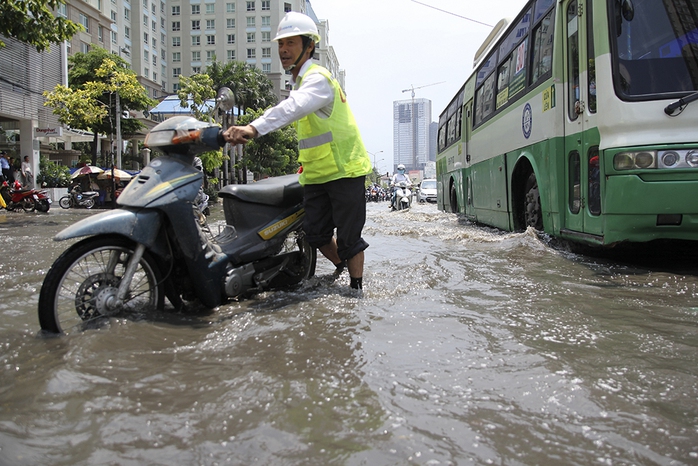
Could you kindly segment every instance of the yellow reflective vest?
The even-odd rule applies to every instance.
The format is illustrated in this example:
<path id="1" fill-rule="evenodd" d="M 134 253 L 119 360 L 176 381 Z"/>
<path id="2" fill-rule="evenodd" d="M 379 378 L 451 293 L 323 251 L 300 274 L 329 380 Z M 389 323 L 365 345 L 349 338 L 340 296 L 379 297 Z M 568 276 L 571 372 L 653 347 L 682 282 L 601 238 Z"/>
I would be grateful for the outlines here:
<path id="1" fill-rule="evenodd" d="M 314 112 L 296 122 L 299 144 L 299 161 L 302 165 L 303 170 L 298 181 L 303 185 L 308 184 L 319 184 L 344 178 L 353 178 L 363 176 L 372 172 L 372 165 L 364 146 L 355 120 L 339 84 L 331 75 L 327 69 L 317 65 L 311 65 L 298 82 L 299 87 L 303 79 L 311 73 L 320 73 L 329 81 L 334 90 L 334 101 L 332 111 L 328 118 L 320 118 Z"/>

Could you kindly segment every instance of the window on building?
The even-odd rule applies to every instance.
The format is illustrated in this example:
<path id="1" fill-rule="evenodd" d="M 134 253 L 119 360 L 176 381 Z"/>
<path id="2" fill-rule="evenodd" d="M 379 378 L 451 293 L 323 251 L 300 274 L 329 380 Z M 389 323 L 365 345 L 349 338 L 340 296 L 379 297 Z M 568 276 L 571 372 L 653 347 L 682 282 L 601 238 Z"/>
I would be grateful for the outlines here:
<path id="1" fill-rule="evenodd" d="M 191 5 L 191 13 L 192 15 L 196 15 L 200 14 L 200 5 L 196 4 L 192 4 L 194 5 Z"/>
<path id="2" fill-rule="evenodd" d="M 255 33 L 253 32 L 249 33 L 247 33 L 247 43 L 254 43 L 255 41 Z"/>
<path id="3" fill-rule="evenodd" d="M 146 32 L 144 32 L 143 35 L 144 43 L 147 44 L 149 43 L 149 34 Z"/>
<path id="4" fill-rule="evenodd" d="M 151 30 L 154 32 L 158 31 L 157 30 L 157 22 L 155 21 L 151 21 Z"/>
<path id="5" fill-rule="evenodd" d="M 102 26 L 98 26 L 98 40 L 101 42 L 103 42 L 103 28 Z"/>
<path id="6" fill-rule="evenodd" d="M 180 87 L 179 83 L 174 83 L 172 87 L 173 87 L 173 93 L 177 93 Z"/>
<path id="7" fill-rule="evenodd" d="M 208 3 L 205 5 L 206 9 L 206 14 L 215 14 L 215 3 Z"/>
<path id="8" fill-rule="evenodd" d="M 150 74 L 149 72 L 149 68 L 144 68 L 144 77 L 149 78 Z"/>
<path id="9" fill-rule="evenodd" d="M 111 41 L 113 44 L 117 44 L 118 42 L 118 34 L 114 31 L 110 31 L 111 35 Z"/>
<path id="10" fill-rule="evenodd" d="M 200 20 L 192 20 L 191 23 L 191 30 L 200 30 Z"/>
<path id="11" fill-rule="evenodd" d="M 84 27 L 86 32 L 89 33 L 89 19 L 85 14 L 81 13 L 79 14 L 79 18 L 80 24 Z"/>
<path id="12" fill-rule="evenodd" d="M 173 52 L 172 55 L 172 62 L 181 62 L 181 52 Z"/>
<path id="13" fill-rule="evenodd" d="M 247 51 L 247 58 L 250 59 L 255 59 L 256 57 L 256 49 L 252 48 L 248 48 Z"/>
<path id="14" fill-rule="evenodd" d="M 228 61 L 233 61 L 237 58 L 235 58 L 236 54 L 235 55 L 235 50 L 227 50 L 227 57 Z"/>
<path id="15" fill-rule="evenodd" d="M 197 66 L 193 67 L 192 68 L 192 74 L 197 74 L 201 73 L 201 67 Z"/>
<path id="16" fill-rule="evenodd" d="M 253 16 L 248 16 L 246 19 L 247 28 L 248 27 L 254 27 L 256 26 L 255 17 Z"/>
<path id="17" fill-rule="evenodd" d="M 270 27 L 271 25 L 271 17 L 269 16 L 262 16 L 261 19 L 261 26 L 264 27 Z"/>
<path id="18" fill-rule="evenodd" d="M 130 17 L 131 11 L 129 8 L 124 8 L 124 19 L 128 21 L 130 21 Z"/>
<path id="19" fill-rule="evenodd" d="M 206 29 L 209 30 L 214 30 L 215 28 L 215 20 L 211 19 L 210 20 L 206 20 Z"/>
<path id="20" fill-rule="evenodd" d="M 207 45 L 215 45 L 215 35 L 207 35 L 206 37 L 207 41 Z"/>
<path id="21" fill-rule="evenodd" d="M 229 13 L 235 13 L 235 3 L 229 2 L 227 3 L 226 4 L 226 12 Z"/>
<path id="22" fill-rule="evenodd" d="M 201 52 L 199 51 L 192 51 L 192 61 L 197 62 L 201 61 Z"/>
<path id="23" fill-rule="evenodd" d="M 130 39 L 130 27 L 126 26 L 124 28 L 124 36 L 126 39 Z"/>
<path id="24" fill-rule="evenodd" d="M 233 18 L 230 18 L 226 19 L 226 25 L 227 29 L 234 29 L 235 27 L 235 19 Z"/>
<path id="25" fill-rule="evenodd" d="M 263 47 L 262 50 L 262 58 L 271 58 L 271 48 L 269 47 Z"/>
<path id="26" fill-rule="evenodd" d="M 211 62 L 216 59 L 215 51 L 211 50 L 207 50 L 206 53 L 206 58 L 207 62 Z"/>
<path id="27" fill-rule="evenodd" d="M 173 47 L 177 47 L 181 46 L 181 38 L 179 37 L 172 37 L 172 45 Z"/>
<path id="28" fill-rule="evenodd" d="M 262 66 L 262 72 L 266 74 L 272 73 L 271 72 L 271 64 L 267 63 L 263 63 Z"/>
<path id="29" fill-rule="evenodd" d="M 81 48 L 81 52 L 85 54 L 89 53 L 90 48 L 89 44 L 87 44 L 83 42 L 80 43 Z"/>
<path id="30" fill-rule="evenodd" d="M 181 13 L 180 6 L 172 6 L 172 16 L 179 16 Z"/>
<path id="31" fill-rule="evenodd" d="M 287 12 L 285 13 L 292 11 L 292 7 L 290 3 L 284 3 L 284 12 Z"/>
<path id="32" fill-rule="evenodd" d="M 262 11 L 269 11 L 271 10 L 270 3 L 271 3 L 270 0 L 262 0 L 261 3 L 261 7 Z"/>
<path id="33" fill-rule="evenodd" d="M 148 25 L 148 21 L 149 19 L 147 15 L 143 15 L 143 25 L 146 26 Z"/>
<path id="34" fill-rule="evenodd" d="M 172 24 L 172 31 L 180 31 L 181 28 L 180 21 L 173 21 Z"/>
<path id="35" fill-rule="evenodd" d="M 181 74 L 181 68 L 179 67 L 174 67 L 176 68 L 172 68 L 172 75 L 174 78 L 178 78 Z"/>
<path id="36" fill-rule="evenodd" d="M 110 13 L 110 17 L 112 21 L 113 22 L 117 22 L 117 12 L 113 10 L 111 10 Z"/>
<path id="37" fill-rule="evenodd" d="M 246 11 L 255 11 L 255 1 L 246 1 L 247 9 Z"/>
<path id="38" fill-rule="evenodd" d="M 194 46 L 200 46 L 201 44 L 201 37 L 197 35 L 198 36 L 192 36 L 191 39 L 191 45 Z"/>
<path id="39" fill-rule="evenodd" d="M 261 32 L 261 38 L 262 42 L 271 42 L 271 33 L 269 32 Z"/>
<path id="40" fill-rule="evenodd" d="M 235 42 L 235 34 L 227 34 L 227 44 L 234 44 Z"/>

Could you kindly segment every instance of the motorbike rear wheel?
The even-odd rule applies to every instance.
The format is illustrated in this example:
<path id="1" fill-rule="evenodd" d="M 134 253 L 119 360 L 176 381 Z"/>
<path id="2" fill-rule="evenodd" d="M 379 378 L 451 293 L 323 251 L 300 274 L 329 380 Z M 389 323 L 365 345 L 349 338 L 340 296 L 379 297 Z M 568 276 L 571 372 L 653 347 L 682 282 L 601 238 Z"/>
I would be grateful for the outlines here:
<path id="1" fill-rule="evenodd" d="M 64 196 L 59 199 L 59 204 L 61 208 L 65 209 L 69 209 L 72 207 L 73 203 L 71 196 L 67 195 L 68 196 Z"/>
<path id="2" fill-rule="evenodd" d="M 36 209 L 36 205 L 33 198 L 29 197 L 24 197 L 20 202 L 20 204 L 22 208 L 25 212 L 32 212 Z"/>
<path id="3" fill-rule="evenodd" d="M 276 289 L 290 287 L 298 284 L 303 280 L 310 278 L 315 274 L 317 255 L 317 250 L 309 244 L 304 232 L 300 229 L 290 232 L 285 241 L 280 254 L 294 253 L 293 260 L 287 265 L 285 269 L 270 281 L 269 286 L 272 289 Z"/>
<path id="4" fill-rule="evenodd" d="M 94 198 L 88 198 L 83 201 L 83 206 L 84 204 L 85 208 L 90 209 L 95 205 L 95 201 Z"/>
<path id="5" fill-rule="evenodd" d="M 159 268 L 152 256 L 146 252 L 139 262 L 122 305 L 117 307 L 114 303 L 119 285 L 129 262 L 136 248 L 136 243 L 121 236 L 98 236 L 85 239 L 75 244 L 61 254 L 46 274 L 39 296 L 38 316 L 42 330 L 51 333 L 69 333 L 97 327 L 107 321 L 110 316 L 138 313 L 164 308 L 164 289 Z"/>
<path id="6" fill-rule="evenodd" d="M 40 199 L 36 204 L 36 210 L 40 212 L 48 212 L 50 208 L 50 204 L 47 199 Z"/>

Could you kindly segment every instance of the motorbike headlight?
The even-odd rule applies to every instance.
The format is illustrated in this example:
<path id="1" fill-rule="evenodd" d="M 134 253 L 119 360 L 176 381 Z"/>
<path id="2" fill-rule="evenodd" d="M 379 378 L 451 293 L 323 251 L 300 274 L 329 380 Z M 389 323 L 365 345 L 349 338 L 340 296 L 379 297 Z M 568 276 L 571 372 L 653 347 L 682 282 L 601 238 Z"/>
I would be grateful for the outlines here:
<path id="1" fill-rule="evenodd" d="M 176 133 L 174 130 L 167 130 L 165 131 L 151 132 L 147 134 L 144 143 L 145 147 L 157 147 L 164 146 L 172 144 L 172 140 Z"/>

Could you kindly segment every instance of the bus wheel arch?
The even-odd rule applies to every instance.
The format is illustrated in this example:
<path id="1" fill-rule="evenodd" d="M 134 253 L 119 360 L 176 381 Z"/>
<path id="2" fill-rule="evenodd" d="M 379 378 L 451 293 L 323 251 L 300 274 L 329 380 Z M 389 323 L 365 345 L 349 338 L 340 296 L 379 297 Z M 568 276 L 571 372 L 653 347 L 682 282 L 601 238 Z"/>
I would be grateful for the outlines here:
<path id="1" fill-rule="evenodd" d="M 540 198 L 541 198 L 536 175 L 533 167 L 527 158 L 522 158 L 517 164 L 512 175 L 512 196 L 514 231 L 524 231 L 530 226 L 539 231 L 543 231 L 543 213 Z"/>
<path id="2" fill-rule="evenodd" d="M 459 213 L 458 203 L 458 199 L 455 180 L 452 177 L 449 184 L 449 202 L 451 213 Z"/>

